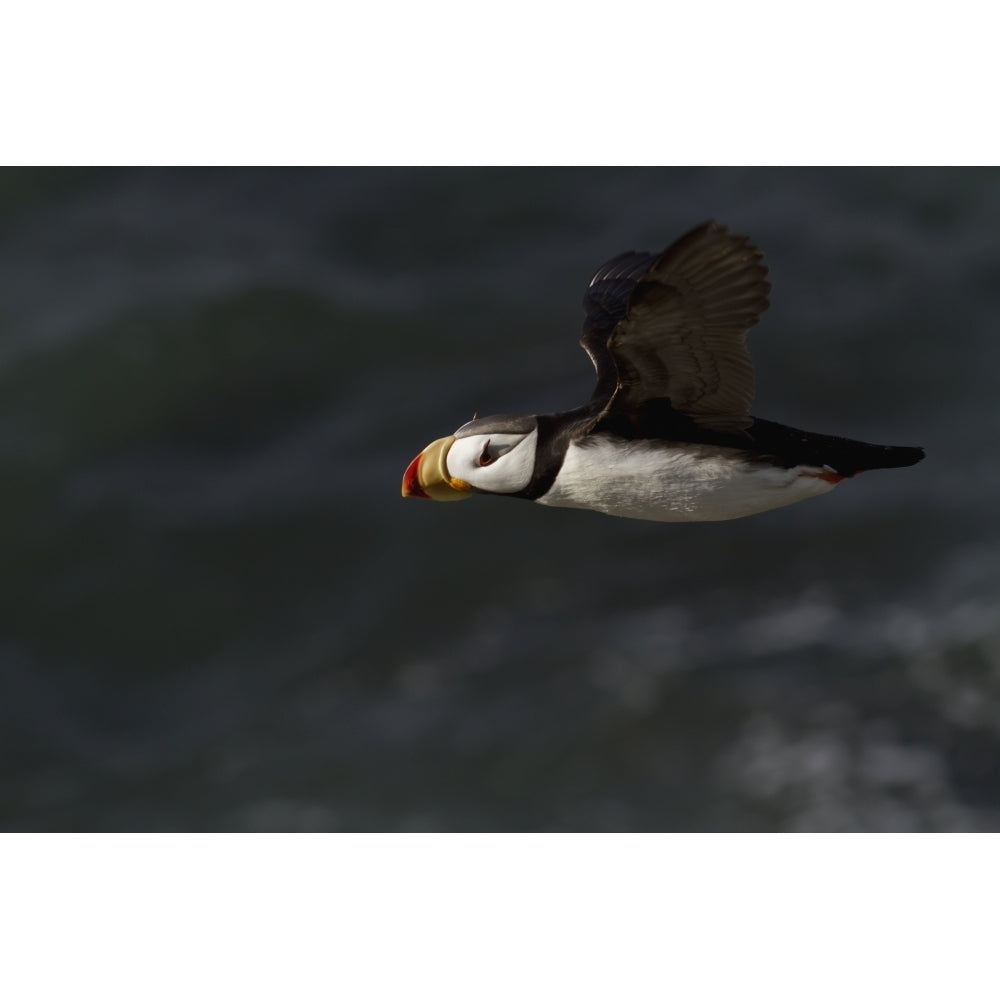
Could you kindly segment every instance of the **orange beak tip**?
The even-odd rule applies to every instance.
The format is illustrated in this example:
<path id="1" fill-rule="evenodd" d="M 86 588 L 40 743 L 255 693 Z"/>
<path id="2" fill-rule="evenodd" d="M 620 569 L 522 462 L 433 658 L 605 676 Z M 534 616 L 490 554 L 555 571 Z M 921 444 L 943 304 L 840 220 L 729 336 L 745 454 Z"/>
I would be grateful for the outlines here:
<path id="1" fill-rule="evenodd" d="M 431 499 L 420 485 L 418 478 L 419 465 L 423 454 L 421 451 L 409 464 L 403 476 L 401 492 L 402 497 L 413 497 L 427 499 Z"/>

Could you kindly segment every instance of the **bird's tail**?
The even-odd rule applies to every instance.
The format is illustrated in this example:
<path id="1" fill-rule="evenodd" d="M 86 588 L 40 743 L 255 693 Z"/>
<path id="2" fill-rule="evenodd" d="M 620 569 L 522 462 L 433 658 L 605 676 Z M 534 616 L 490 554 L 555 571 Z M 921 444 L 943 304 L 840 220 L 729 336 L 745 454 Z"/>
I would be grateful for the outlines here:
<path id="1" fill-rule="evenodd" d="M 838 468 L 837 464 L 831 463 L 843 475 L 848 476 L 875 469 L 908 467 L 917 464 L 925 457 L 924 449 L 919 447 L 899 446 L 883 446 L 851 441 L 844 439 L 844 445 L 851 446 L 843 448 L 843 454 L 837 458 L 844 468 Z"/>
<path id="2" fill-rule="evenodd" d="M 886 468 L 900 468 L 914 465 L 925 457 L 924 449 L 919 447 L 876 445 L 835 436 L 802 431 L 757 418 L 748 432 L 762 449 L 772 450 L 794 464 L 826 466 L 836 471 L 840 476 L 849 477 L 864 471 Z"/>

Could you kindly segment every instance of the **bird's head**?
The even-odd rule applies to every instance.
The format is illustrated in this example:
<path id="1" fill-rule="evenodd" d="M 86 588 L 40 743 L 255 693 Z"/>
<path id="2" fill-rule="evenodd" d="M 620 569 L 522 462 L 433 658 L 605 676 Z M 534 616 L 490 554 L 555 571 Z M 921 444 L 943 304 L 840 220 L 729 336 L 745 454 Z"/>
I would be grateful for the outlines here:
<path id="1" fill-rule="evenodd" d="M 524 489 L 530 481 L 534 467 L 537 436 L 537 421 L 534 417 L 499 415 L 472 420 L 448 436 L 434 441 L 415 457 L 405 471 L 402 482 L 402 496 L 426 498 L 442 501 L 466 499 L 476 492 L 499 494 L 514 494 Z"/>

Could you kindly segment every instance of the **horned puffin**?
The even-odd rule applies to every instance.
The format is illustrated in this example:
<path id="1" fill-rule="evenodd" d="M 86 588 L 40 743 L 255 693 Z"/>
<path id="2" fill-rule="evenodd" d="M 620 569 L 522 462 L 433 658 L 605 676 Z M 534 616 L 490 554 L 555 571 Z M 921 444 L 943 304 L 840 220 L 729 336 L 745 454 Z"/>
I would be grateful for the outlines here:
<path id="1" fill-rule="evenodd" d="M 726 520 L 756 514 L 825 493 L 843 480 L 866 470 L 912 466 L 925 456 L 922 448 L 877 445 L 796 429 L 750 415 L 754 375 L 744 336 L 770 304 L 762 253 L 748 239 L 711 220 L 689 231 L 661 253 L 626 252 L 611 259 L 594 273 L 584 297 L 585 318 L 581 343 L 596 368 L 597 384 L 590 401 L 577 409 L 551 414 L 476 418 L 427 446 L 405 469 L 401 495 L 445 501 L 466 499 L 477 493 L 517 497 L 554 507 L 584 508 L 615 516 L 669 522 Z"/>

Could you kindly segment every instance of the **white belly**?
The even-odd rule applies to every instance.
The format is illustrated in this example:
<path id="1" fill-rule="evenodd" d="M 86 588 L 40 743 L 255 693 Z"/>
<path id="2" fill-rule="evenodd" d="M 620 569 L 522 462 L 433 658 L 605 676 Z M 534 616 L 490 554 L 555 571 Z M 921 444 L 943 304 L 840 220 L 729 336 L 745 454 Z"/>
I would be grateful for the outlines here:
<path id="1" fill-rule="evenodd" d="M 837 482 L 821 467 L 799 466 L 788 469 L 747 461 L 740 451 L 727 449 L 681 449 L 664 444 L 597 436 L 585 445 L 571 444 L 562 467 L 551 489 L 536 502 L 546 505 L 589 509 L 616 516 L 670 522 L 727 520 L 763 512 L 828 492 Z"/>

